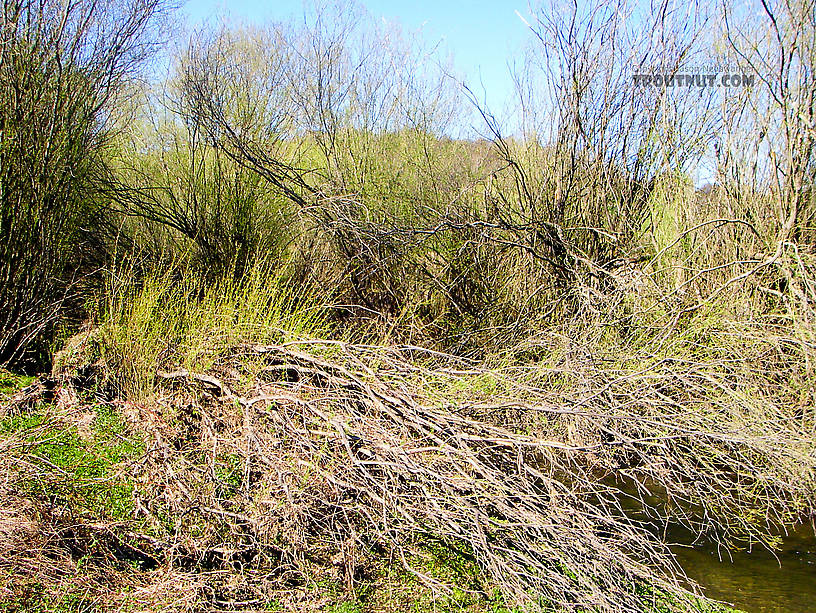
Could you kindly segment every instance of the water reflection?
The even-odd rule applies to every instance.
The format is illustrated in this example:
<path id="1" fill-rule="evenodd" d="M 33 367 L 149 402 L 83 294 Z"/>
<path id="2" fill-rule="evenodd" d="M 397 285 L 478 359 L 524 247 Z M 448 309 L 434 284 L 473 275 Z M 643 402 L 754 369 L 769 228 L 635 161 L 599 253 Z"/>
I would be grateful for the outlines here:
<path id="1" fill-rule="evenodd" d="M 781 550 L 773 554 L 763 549 L 755 549 L 751 553 L 744 551 L 732 552 L 718 551 L 716 545 L 699 545 L 693 548 L 676 546 L 672 548 L 688 576 L 704 588 L 707 596 L 731 603 L 738 608 L 749 613 L 816 613 L 816 539 L 810 526 L 805 526 L 796 533 L 784 539 Z"/>

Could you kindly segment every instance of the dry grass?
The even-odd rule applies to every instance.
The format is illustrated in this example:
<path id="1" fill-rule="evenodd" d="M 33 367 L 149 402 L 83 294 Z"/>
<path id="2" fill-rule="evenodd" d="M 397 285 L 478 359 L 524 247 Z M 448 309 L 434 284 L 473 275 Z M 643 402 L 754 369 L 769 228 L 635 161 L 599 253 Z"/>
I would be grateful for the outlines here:
<path id="1" fill-rule="evenodd" d="M 7 400 L 2 418 L 4 597 L 13 610 L 66 607 L 84 610 L 256 610 L 273 607 L 289 610 L 392 610 L 415 605 L 420 610 L 662 611 L 710 610 L 688 585 L 663 536 L 668 525 L 679 524 L 728 546 L 747 541 L 773 547 L 780 531 L 813 517 L 816 494 L 816 415 L 813 409 L 813 263 L 807 252 L 784 245 L 775 253 L 719 268 L 705 264 L 713 254 L 668 258 L 683 242 L 674 240 L 640 269 L 632 265 L 610 272 L 607 284 L 584 288 L 580 308 L 560 326 L 552 326 L 477 361 L 413 345 L 351 342 L 330 334 L 314 301 L 292 300 L 279 276 L 261 268 L 243 281 L 196 293 L 194 279 L 169 284 L 167 276 L 112 287 L 94 325 L 70 342 L 56 358 L 54 373 Z M 683 270 L 689 292 L 679 292 L 672 266 Z"/>
<path id="2" fill-rule="evenodd" d="M 142 611 L 170 601 L 174 610 L 263 608 L 272 602 L 298 610 L 325 607 L 355 593 L 359 604 L 373 611 L 387 594 L 415 583 L 428 602 L 469 602 L 473 610 L 487 610 L 496 592 L 506 604 L 551 610 L 636 611 L 656 609 L 699 610 L 702 602 L 682 587 L 682 575 L 660 535 L 667 522 L 678 522 L 727 542 L 746 539 L 773 545 L 776 532 L 812 515 L 815 490 L 816 443 L 811 378 L 812 346 L 779 325 L 730 320 L 699 311 L 669 335 L 647 328 L 625 336 L 602 329 L 543 334 L 481 364 L 409 346 L 384 347 L 325 340 L 291 340 L 273 344 L 215 339 L 207 351 L 206 370 L 191 370 L 184 345 L 155 361 L 149 396 L 141 380 L 131 401 L 123 388 L 101 403 L 125 420 L 117 435 L 145 442 L 115 463 L 115 474 L 126 476 L 127 514 L 113 521 L 109 508 L 77 510 L 76 502 L 63 503 L 84 545 L 96 543 L 95 565 L 117 588 L 102 596 L 99 580 L 74 568 L 77 556 L 65 543 L 63 518 L 52 507 L 66 493 L 19 492 L 26 482 L 53 480 L 55 468 L 36 451 L 56 425 L 79 436 L 101 413 L 88 404 L 88 389 L 112 389 L 98 381 L 115 375 L 98 362 L 83 379 L 64 373 L 61 396 L 36 428 L 11 428 L 3 442 L 11 462 L 6 483 L 45 520 L 35 530 L 63 548 L 61 554 L 16 550 L 10 535 L 5 541 L 13 569 L 44 556 L 70 568 L 44 572 L 54 590 L 60 576 L 83 576 L 97 586 L 89 589 L 106 609 L 125 600 Z M 99 345 L 111 338 L 104 330 L 89 334 L 80 356 L 105 355 Z M 459 571 L 450 573 L 450 564 L 427 563 L 434 546 L 459 558 Z M 10 407 L 8 415 L 25 415 L 26 409 Z"/>

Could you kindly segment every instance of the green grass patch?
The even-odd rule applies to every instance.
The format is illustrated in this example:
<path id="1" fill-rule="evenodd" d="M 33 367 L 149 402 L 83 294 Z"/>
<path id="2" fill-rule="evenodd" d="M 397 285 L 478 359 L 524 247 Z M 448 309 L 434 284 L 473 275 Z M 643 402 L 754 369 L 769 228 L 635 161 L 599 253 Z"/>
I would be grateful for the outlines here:
<path id="1" fill-rule="evenodd" d="M 0 367 L 0 401 L 7 397 L 14 395 L 18 391 L 31 384 L 36 379 L 34 377 L 16 374 Z"/>
<path id="2" fill-rule="evenodd" d="M 113 408 L 103 405 L 93 406 L 90 423 L 83 427 L 66 419 L 58 419 L 51 407 L 41 406 L 29 414 L 10 416 L 0 421 L 0 434 L 18 436 L 24 443 L 16 448 L 16 455 L 24 456 L 31 469 L 23 473 L 17 487 L 20 493 L 46 500 L 52 505 L 67 507 L 74 513 L 101 520 L 123 521 L 133 517 L 133 485 L 126 469 L 127 462 L 140 456 L 144 450 L 144 443 L 137 437 L 126 432 L 125 423 Z"/>
<path id="3" fill-rule="evenodd" d="M 406 560 L 413 570 L 449 587 L 445 590 L 433 589 L 425 584 L 413 573 L 403 567 L 397 556 L 389 561 L 383 559 L 373 559 L 363 579 L 355 587 L 353 593 L 344 592 L 339 584 L 323 591 L 333 595 L 332 601 L 324 610 L 329 612 L 376 613 L 387 611 L 408 611 L 414 613 L 450 613 L 459 612 L 482 613 L 521 613 L 516 609 L 507 607 L 499 591 L 488 586 L 480 569 L 468 551 L 449 545 L 438 539 L 428 536 L 417 541 L 413 551 Z"/>
<path id="4" fill-rule="evenodd" d="M 18 594 L 13 598 L 0 602 L 0 613 L 95 613 L 101 610 L 99 605 L 82 594 L 76 593 L 71 593 L 55 595 L 46 593 L 46 586 L 38 582 L 33 582 L 21 587 Z"/>
<path id="5" fill-rule="evenodd" d="M 156 370 L 181 367 L 194 371 L 206 371 L 216 362 L 223 351 L 240 343 L 276 343 L 325 333 L 327 329 L 321 304 L 315 299 L 286 287 L 281 273 L 270 265 L 260 263 L 240 280 L 223 280 L 208 286 L 200 277 L 172 269 L 158 272 L 139 282 L 131 279 L 117 283 L 96 307 L 100 328 L 101 357 L 117 374 L 117 381 L 131 397 L 146 397 L 152 392 Z"/>

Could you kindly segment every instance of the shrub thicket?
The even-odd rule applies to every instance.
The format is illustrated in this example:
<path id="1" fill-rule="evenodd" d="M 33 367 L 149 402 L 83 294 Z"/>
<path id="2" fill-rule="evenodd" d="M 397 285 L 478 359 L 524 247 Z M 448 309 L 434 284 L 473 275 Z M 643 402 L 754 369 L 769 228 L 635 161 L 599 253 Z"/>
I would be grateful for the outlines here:
<path id="1" fill-rule="evenodd" d="M 674 523 L 727 547 L 746 542 L 775 547 L 780 531 L 813 516 L 816 260 L 813 229 L 815 2 L 762 2 L 763 28 L 736 3 L 641 13 L 627 0 L 541 7 L 530 22 L 531 43 L 516 71 L 519 119 L 510 131 L 430 51 L 354 9 L 318 6 L 300 23 L 220 27 L 194 35 L 157 82 L 139 85 L 134 78 L 150 54 L 165 7 L 157 0 L 8 2 L 3 4 L 0 61 L 0 364 L 41 370 L 51 342 L 86 325 L 55 357 L 52 374 L 33 382 L 4 375 L 0 416 L 0 510 L 14 520 L 0 524 L 0 595 L 21 608 L 74 602 L 79 607 L 202 610 L 318 605 L 385 610 L 415 604 L 433 610 L 441 593 L 448 608 L 611 611 L 712 610 L 683 580 L 661 530 Z M 716 60 L 741 62 L 754 83 L 740 90 L 663 88 L 631 82 L 632 71 L 682 72 L 685 66 Z M 698 190 L 689 168 L 711 165 L 714 184 Z"/>

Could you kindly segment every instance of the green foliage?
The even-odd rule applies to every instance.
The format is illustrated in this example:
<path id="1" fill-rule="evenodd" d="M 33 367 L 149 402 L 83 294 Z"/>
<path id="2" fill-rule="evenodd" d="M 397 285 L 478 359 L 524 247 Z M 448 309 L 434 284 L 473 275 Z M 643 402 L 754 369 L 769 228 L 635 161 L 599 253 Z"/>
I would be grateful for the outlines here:
<path id="1" fill-rule="evenodd" d="M 218 487 L 218 491 L 216 495 L 220 498 L 228 498 L 235 494 L 242 486 L 244 479 L 244 468 L 242 460 L 240 456 L 234 454 L 230 454 L 216 460 L 215 468 L 214 469 Z"/>
<path id="2" fill-rule="evenodd" d="M 332 605 L 325 609 L 326 613 L 363 613 L 363 609 L 361 607 L 358 602 L 352 601 L 340 603 Z"/>
<path id="3" fill-rule="evenodd" d="M 142 37 L 162 10 L 160 1 L 131 4 L 115 1 L 104 4 L 83 0 L 67 5 L 57 0 L 34 3 L 12 0 L 4 5 L 0 43 L 0 363 L 17 363 L 30 368 L 41 368 L 47 361 L 48 342 L 62 323 L 73 322 L 82 311 L 81 281 L 105 260 L 111 211 L 99 185 L 106 175 L 106 147 L 119 115 L 114 104 L 148 49 Z"/>
<path id="4" fill-rule="evenodd" d="M 258 261 L 245 276 L 237 280 L 229 278 L 210 285 L 197 276 L 175 268 L 156 272 L 144 280 L 131 278 L 117 281 L 96 308 L 101 329 L 100 340 L 104 362 L 120 373 L 118 384 L 136 397 L 150 393 L 157 369 L 185 368 L 194 371 L 205 371 L 217 358 L 219 349 L 241 343 L 279 343 L 289 339 L 312 335 L 327 329 L 321 305 L 315 297 L 305 293 L 305 287 L 295 291 L 285 285 L 285 277 L 270 264 Z"/>
<path id="5" fill-rule="evenodd" d="M 18 484 L 21 493 L 43 498 L 53 505 L 64 505 L 75 513 L 95 519 L 125 521 L 133 517 L 133 485 L 125 470 L 127 462 L 138 458 L 145 446 L 137 437 L 127 434 L 123 420 L 111 407 L 100 405 L 94 407 L 87 427 L 62 423 L 56 419 L 51 408 L 44 406 L 30 414 L 8 416 L 0 422 L 0 434 L 15 435 L 24 441 L 24 452 L 35 471 Z"/>
<path id="6" fill-rule="evenodd" d="M 673 613 L 676 609 L 676 600 L 673 596 L 651 586 L 640 585 L 635 587 L 635 591 L 641 596 L 643 611 L 650 613 Z M 695 601 L 692 613 L 741 613 L 741 611 L 700 598 Z"/>
<path id="7" fill-rule="evenodd" d="M 34 582 L 21 589 L 23 594 L 6 601 L 0 601 L 0 612 L 5 613 L 96 613 L 101 610 L 99 604 L 81 593 L 70 593 L 58 595 L 51 595 L 46 592 L 42 584 Z"/>
<path id="8" fill-rule="evenodd" d="M 12 395 L 23 388 L 31 384 L 35 379 L 35 377 L 16 374 L 0 367 L 0 401 L 4 397 Z"/>
<path id="9" fill-rule="evenodd" d="M 122 143 L 115 161 L 119 181 L 137 189 L 142 197 L 138 198 L 130 191 L 120 194 L 121 204 L 131 216 L 127 226 L 141 248 L 157 262 L 184 261 L 189 274 L 195 274 L 203 282 L 211 283 L 224 278 L 239 279 L 261 258 L 267 262 L 280 261 L 297 228 L 297 220 L 287 202 L 276 195 L 260 175 L 231 159 L 218 148 L 201 138 L 197 128 L 184 118 L 171 101 L 166 101 L 164 111 L 136 123 L 134 129 Z M 159 146 L 168 141 L 171 146 Z"/>

